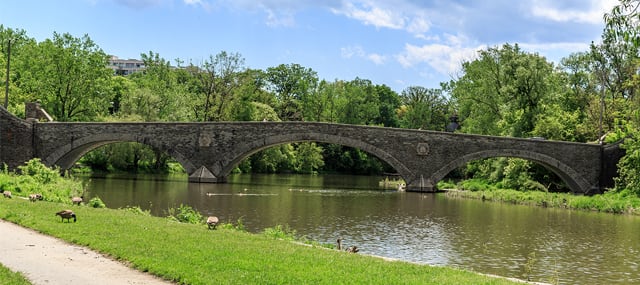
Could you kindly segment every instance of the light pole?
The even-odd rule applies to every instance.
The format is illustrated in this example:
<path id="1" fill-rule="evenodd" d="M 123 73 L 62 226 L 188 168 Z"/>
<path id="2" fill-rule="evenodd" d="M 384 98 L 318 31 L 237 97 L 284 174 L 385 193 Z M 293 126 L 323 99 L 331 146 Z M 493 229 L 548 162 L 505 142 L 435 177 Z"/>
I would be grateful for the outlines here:
<path id="1" fill-rule="evenodd" d="M 6 74 L 5 89 L 5 93 L 4 108 L 6 109 L 8 108 L 8 104 L 9 84 L 9 79 L 10 65 L 11 45 L 11 39 L 8 39 L 7 55 Z"/>

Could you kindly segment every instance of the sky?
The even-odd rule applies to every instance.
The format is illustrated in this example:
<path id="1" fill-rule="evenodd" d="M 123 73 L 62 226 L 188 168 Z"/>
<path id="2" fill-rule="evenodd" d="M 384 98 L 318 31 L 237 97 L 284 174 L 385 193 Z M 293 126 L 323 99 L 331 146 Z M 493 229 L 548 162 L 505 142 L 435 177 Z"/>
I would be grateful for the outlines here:
<path id="1" fill-rule="evenodd" d="M 555 63 L 572 53 L 586 51 L 591 42 L 599 42 L 604 24 L 602 16 L 617 4 L 616 0 L 344 0 L 60 0 L 12 0 L 0 2 L 0 22 L 5 28 L 24 29 L 29 37 L 41 41 L 53 37 L 53 33 L 68 33 L 76 37 L 87 35 L 106 53 L 125 59 L 140 59 L 140 54 L 152 51 L 175 65 L 177 59 L 197 65 L 223 51 L 237 53 L 244 59 L 245 67 L 264 70 L 283 64 L 297 64 L 316 71 L 320 79 L 349 81 L 356 78 L 369 79 L 373 84 L 386 85 L 399 93 L 411 85 L 439 89 L 440 83 L 461 77 L 461 63 L 477 58 L 477 51 L 505 44 L 517 44 L 527 52 L 537 53 Z"/>

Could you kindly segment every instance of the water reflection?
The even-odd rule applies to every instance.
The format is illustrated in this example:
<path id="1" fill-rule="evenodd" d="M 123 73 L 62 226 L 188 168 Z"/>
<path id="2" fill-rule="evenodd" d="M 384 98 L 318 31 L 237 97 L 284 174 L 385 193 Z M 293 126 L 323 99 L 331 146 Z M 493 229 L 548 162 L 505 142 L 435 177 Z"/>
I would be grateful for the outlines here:
<path id="1" fill-rule="evenodd" d="M 372 254 L 432 265 L 447 265 L 488 273 L 562 284 L 640 284 L 639 259 L 640 218 L 634 217 L 490 203 L 472 200 L 452 199 L 437 195 L 378 190 L 378 178 L 346 176 L 240 175 L 230 177 L 229 184 L 188 184 L 185 177 L 175 177 L 160 181 L 154 177 L 91 179 L 88 196 L 99 196 L 109 207 L 116 208 L 132 205 L 151 210 L 154 215 L 165 216 L 167 208 L 187 204 L 197 209 L 204 215 L 216 215 L 224 222 L 235 222 L 240 218 L 248 230 L 255 232 L 277 225 L 288 225 L 299 234 L 320 242 L 333 243 L 341 237 L 345 246 L 355 245 L 365 254 Z"/>

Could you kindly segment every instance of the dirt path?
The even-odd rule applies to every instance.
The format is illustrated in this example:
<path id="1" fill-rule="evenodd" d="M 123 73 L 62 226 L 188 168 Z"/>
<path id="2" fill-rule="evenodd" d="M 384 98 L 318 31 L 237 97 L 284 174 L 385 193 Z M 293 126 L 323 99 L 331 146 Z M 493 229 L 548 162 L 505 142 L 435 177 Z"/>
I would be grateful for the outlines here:
<path id="1" fill-rule="evenodd" d="M 52 237 L 40 234 L 32 230 L 21 227 L 12 223 L 0 219 L 0 263 L 14 271 L 22 272 L 33 284 L 61 285 L 114 284 L 147 284 L 151 285 L 160 284 L 174 284 L 162 280 L 152 275 L 137 271 L 87 248 L 67 243 Z"/>

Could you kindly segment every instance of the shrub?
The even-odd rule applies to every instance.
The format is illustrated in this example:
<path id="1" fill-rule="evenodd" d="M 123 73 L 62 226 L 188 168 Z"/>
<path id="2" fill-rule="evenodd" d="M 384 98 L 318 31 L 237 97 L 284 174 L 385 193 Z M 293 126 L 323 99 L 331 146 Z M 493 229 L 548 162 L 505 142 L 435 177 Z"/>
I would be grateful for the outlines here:
<path id="1" fill-rule="evenodd" d="M 137 215 L 147 216 L 151 216 L 150 210 L 143 210 L 138 206 L 128 206 L 120 209 L 133 213 Z"/>
<path id="2" fill-rule="evenodd" d="M 97 196 L 90 199 L 90 201 L 88 203 L 89 206 L 95 208 L 106 208 L 106 206 L 104 202 Z"/>
<path id="3" fill-rule="evenodd" d="M 241 218 L 238 219 L 236 225 L 230 222 L 226 223 L 221 223 L 219 226 L 218 224 L 218 228 L 223 229 L 236 230 L 246 232 L 246 229 L 241 216 Z"/>
<path id="4" fill-rule="evenodd" d="M 202 215 L 198 211 L 191 207 L 187 205 L 180 204 L 179 208 L 168 208 L 168 218 L 179 222 L 184 223 L 196 224 L 203 223 L 204 219 Z"/>
<path id="5" fill-rule="evenodd" d="M 296 240 L 296 231 L 290 228 L 288 225 L 284 226 L 280 225 L 276 225 L 275 227 L 268 228 L 264 228 L 263 235 L 274 238 L 275 239 L 279 239 L 292 241 Z"/>
<path id="6" fill-rule="evenodd" d="M 50 168 L 45 165 L 41 162 L 39 158 L 35 158 L 30 160 L 23 165 L 18 167 L 23 175 L 27 175 L 33 177 L 38 183 L 46 184 L 54 182 L 60 178 L 60 170 L 57 168 Z"/>

